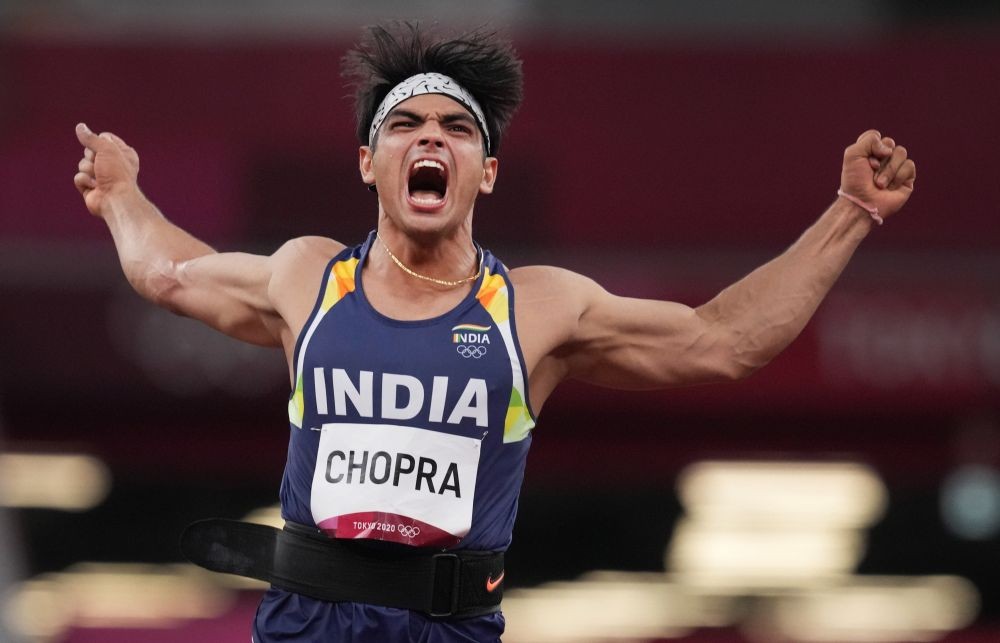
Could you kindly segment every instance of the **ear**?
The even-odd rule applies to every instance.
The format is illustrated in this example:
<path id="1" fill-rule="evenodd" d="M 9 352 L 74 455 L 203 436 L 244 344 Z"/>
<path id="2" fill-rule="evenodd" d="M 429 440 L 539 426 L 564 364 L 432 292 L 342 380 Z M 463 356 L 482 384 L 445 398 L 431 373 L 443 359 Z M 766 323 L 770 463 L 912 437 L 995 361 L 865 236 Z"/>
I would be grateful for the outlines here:
<path id="1" fill-rule="evenodd" d="M 375 177 L 373 167 L 373 159 L 374 151 L 368 146 L 360 146 L 359 151 L 359 167 L 362 180 L 367 185 L 372 187 L 375 183 Z"/>
<path id="2" fill-rule="evenodd" d="M 483 164 L 484 174 L 479 189 L 480 194 L 490 194 L 492 193 L 498 170 L 498 160 L 494 157 L 485 157 Z"/>

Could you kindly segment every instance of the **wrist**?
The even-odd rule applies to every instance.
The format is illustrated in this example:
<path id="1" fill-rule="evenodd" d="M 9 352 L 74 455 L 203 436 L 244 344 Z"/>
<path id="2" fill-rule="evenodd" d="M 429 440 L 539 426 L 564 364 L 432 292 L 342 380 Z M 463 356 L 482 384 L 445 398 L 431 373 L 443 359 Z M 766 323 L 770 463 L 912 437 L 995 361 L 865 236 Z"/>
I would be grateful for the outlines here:
<path id="1" fill-rule="evenodd" d="M 865 212 L 873 222 L 879 225 L 883 225 L 884 221 L 877 207 L 858 198 L 840 188 L 837 192 L 838 199 L 843 200 L 849 203 L 853 206 Z"/>
<path id="2" fill-rule="evenodd" d="M 147 200 L 136 184 L 132 183 L 108 190 L 101 201 L 99 216 L 107 221 L 128 215 Z"/>

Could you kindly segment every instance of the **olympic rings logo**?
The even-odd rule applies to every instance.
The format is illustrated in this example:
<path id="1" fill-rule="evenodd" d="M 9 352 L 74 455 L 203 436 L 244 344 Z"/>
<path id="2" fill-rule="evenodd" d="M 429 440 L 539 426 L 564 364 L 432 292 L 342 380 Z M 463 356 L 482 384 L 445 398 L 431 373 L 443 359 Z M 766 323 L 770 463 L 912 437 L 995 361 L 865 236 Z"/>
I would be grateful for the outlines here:
<path id="1" fill-rule="evenodd" d="M 398 530 L 401 535 L 407 538 L 413 538 L 419 535 L 421 531 L 419 527 L 408 525 L 398 524 Z"/>
<path id="2" fill-rule="evenodd" d="M 457 353 L 466 358 L 473 358 L 478 359 L 482 357 L 486 354 L 487 350 L 485 346 L 477 345 L 463 345 L 465 344 L 456 346 Z"/>

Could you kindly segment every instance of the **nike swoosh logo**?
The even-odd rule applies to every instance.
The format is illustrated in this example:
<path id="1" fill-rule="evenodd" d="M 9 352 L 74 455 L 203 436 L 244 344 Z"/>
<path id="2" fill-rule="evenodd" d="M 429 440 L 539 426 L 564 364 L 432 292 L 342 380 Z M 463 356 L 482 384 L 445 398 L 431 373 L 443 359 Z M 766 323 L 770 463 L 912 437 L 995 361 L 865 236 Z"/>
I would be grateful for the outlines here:
<path id="1" fill-rule="evenodd" d="M 494 581 L 490 575 L 486 580 L 486 590 L 491 593 L 498 587 L 503 580 L 505 574 L 505 570 L 502 570 L 500 574 L 495 581 Z"/>

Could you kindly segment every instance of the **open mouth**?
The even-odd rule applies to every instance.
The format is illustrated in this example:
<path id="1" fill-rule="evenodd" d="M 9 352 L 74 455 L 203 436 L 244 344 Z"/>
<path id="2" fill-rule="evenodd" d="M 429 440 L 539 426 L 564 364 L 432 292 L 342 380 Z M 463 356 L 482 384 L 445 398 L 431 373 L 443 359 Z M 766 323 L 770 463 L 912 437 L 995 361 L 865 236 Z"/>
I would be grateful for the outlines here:
<path id="1" fill-rule="evenodd" d="M 429 159 L 422 159 L 415 162 L 411 168 L 408 181 L 408 189 L 411 200 L 417 205 L 426 206 L 435 206 L 443 203 L 447 190 L 447 174 L 445 166 L 440 162 Z"/>

